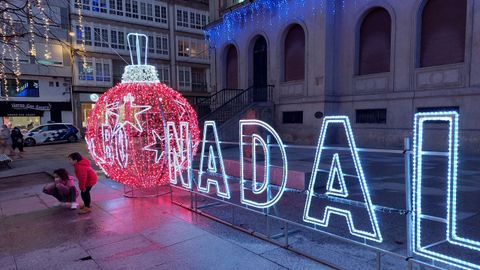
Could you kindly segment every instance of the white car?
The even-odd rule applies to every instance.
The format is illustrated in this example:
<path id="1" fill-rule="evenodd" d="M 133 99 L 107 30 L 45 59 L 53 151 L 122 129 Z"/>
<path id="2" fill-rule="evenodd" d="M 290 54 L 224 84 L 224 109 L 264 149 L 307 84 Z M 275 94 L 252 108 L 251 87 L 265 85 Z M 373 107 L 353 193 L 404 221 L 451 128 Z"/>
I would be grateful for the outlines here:
<path id="1" fill-rule="evenodd" d="M 75 142 L 81 138 L 80 130 L 72 124 L 68 123 L 53 123 L 49 124 L 41 125 L 28 131 L 24 137 L 24 144 L 27 146 L 32 146 L 38 144 L 60 142 Z"/>

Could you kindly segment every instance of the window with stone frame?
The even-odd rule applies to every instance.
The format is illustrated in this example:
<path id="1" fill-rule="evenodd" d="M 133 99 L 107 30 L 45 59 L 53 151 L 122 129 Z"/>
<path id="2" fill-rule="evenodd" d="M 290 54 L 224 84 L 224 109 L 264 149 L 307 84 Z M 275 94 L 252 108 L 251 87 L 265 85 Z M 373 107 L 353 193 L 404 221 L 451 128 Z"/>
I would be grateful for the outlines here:
<path id="1" fill-rule="evenodd" d="M 290 27 L 286 35 L 284 45 L 284 81 L 288 82 L 289 81 L 304 80 L 305 74 L 305 34 L 303 29 L 299 24 L 295 24 Z"/>
<path id="2" fill-rule="evenodd" d="M 465 61 L 466 28 L 467 6 L 467 0 L 428 0 L 424 6 L 421 19 L 420 52 L 419 67 L 426 67 L 450 64 L 461 63 Z"/>
<path id="3" fill-rule="evenodd" d="M 391 18 L 387 10 L 383 8 L 375 8 L 370 10 L 363 20 L 360 27 L 359 34 L 358 69 L 358 74 L 363 75 L 390 72 L 391 44 Z"/>

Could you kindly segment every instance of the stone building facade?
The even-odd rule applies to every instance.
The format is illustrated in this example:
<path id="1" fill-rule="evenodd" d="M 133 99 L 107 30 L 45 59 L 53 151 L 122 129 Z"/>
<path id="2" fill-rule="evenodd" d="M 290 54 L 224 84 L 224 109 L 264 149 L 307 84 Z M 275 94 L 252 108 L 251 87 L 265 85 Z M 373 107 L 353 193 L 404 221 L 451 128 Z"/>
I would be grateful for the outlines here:
<path id="1" fill-rule="evenodd" d="M 460 144 L 463 150 L 476 152 L 480 151 L 480 105 L 480 64 L 480 14 L 479 3 L 474 0 L 377 0 L 337 1 L 332 0 L 238 1 L 212 1 L 210 11 L 213 22 L 207 31 L 214 51 L 212 58 L 213 72 L 212 85 L 217 91 L 226 88 L 236 88 L 245 89 L 256 84 L 274 85 L 275 120 L 273 124 L 286 141 L 301 143 L 313 143 L 317 139 L 323 115 L 349 115 L 359 147 L 388 148 L 402 148 L 404 138 L 412 135 L 414 113 L 424 111 L 454 110 L 460 112 Z M 441 125 L 433 124 L 432 129 L 438 129 L 438 147 L 447 143 L 439 138 L 445 136 Z"/>

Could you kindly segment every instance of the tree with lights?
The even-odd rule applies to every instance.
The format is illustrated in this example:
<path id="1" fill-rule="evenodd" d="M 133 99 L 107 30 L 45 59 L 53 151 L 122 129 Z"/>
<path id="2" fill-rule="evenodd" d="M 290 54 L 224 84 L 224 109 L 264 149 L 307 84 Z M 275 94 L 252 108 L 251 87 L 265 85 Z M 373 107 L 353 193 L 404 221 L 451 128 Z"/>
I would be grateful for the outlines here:
<path id="1" fill-rule="evenodd" d="M 31 57 L 35 58 L 37 64 L 47 64 L 51 56 L 49 45 L 52 41 L 59 42 L 65 46 L 70 46 L 68 43 L 55 35 L 54 31 L 51 31 L 52 27 L 59 27 L 61 23 L 58 19 L 53 18 L 55 12 L 49 0 L 2 0 L 0 3 L 0 80 L 7 86 L 6 78 L 9 73 L 17 82 L 17 89 L 19 84 L 19 78 L 21 75 L 20 62 L 20 58 L 25 57 Z M 37 48 L 39 40 L 43 45 L 41 49 Z"/>

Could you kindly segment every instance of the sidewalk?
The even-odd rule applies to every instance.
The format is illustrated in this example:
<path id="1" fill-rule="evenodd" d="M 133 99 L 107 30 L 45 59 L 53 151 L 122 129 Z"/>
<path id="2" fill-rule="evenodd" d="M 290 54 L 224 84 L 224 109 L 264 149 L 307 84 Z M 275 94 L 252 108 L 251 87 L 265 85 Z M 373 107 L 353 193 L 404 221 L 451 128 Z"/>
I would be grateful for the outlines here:
<path id="1" fill-rule="evenodd" d="M 59 166 L 69 168 L 64 158 L 69 152 L 78 151 L 85 152 L 84 144 L 65 144 L 28 148 L 26 158 L 17 162 L 12 170 L 0 170 L 0 181 L 0 269 L 257 269 L 331 269 L 322 265 L 246 234 L 230 228 L 171 204 L 168 196 L 144 199 L 130 199 L 123 197 L 123 186 L 103 178 L 92 191 L 93 210 L 91 214 L 82 216 L 66 208 L 57 206 L 54 198 L 41 193 L 42 186 L 50 180 L 49 175 L 42 173 L 5 178 L 5 176 L 18 175 L 30 172 L 51 171 Z"/>

